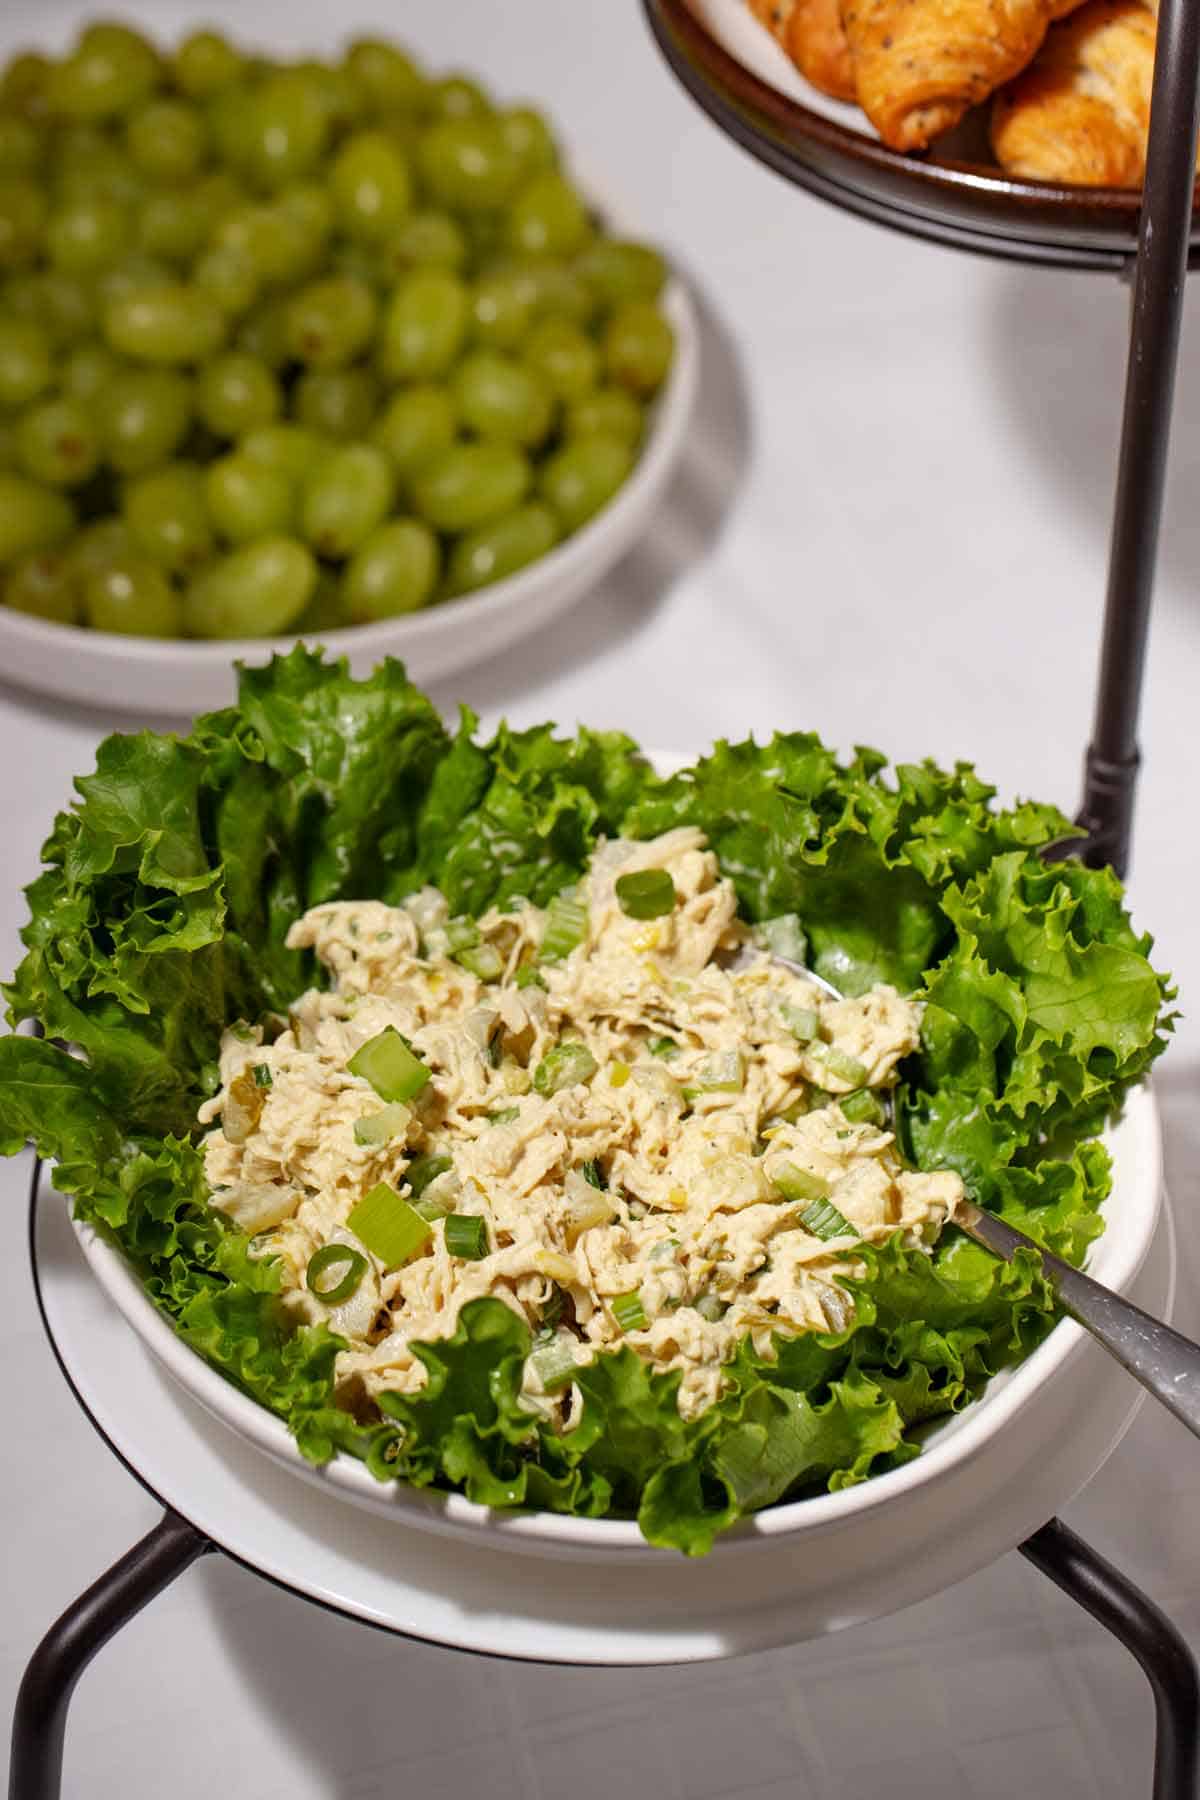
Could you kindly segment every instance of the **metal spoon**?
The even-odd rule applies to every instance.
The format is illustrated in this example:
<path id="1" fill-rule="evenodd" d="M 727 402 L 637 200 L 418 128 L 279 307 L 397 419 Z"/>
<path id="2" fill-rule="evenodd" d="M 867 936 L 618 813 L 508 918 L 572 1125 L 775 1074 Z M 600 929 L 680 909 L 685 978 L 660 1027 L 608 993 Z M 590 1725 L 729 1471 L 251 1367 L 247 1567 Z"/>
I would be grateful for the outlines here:
<path id="1" fill-rule="evenodd" d="M 1037 1244 L 1034 1240 L 967 1198 L 955 1210 L 953 1222 L 972 1240 L 1009 1262 L 1019 1248 L 1038 1252 L 1043 1272 L 1064 1311 L 1084 1327 L 1121 1365 L 1196 1435 L 1200 1437 L 1200 1346 Z M 801 964 L 773 953 L 770 959 L 837 999 L 844 998 L 834 986 Z"/>

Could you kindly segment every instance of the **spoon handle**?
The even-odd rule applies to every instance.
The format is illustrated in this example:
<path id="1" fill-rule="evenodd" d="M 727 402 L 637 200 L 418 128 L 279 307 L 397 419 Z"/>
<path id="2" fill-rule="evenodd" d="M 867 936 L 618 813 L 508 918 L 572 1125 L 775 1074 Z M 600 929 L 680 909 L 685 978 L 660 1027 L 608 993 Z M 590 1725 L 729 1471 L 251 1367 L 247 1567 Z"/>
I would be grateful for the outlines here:
<path id="1" fill-rule="evenodd" d="M 1044 1273 L 1065 1311 L 1097 1338 L 1115 1359 L 1198 1437 L 1200 1433 L 1200 1346 L 1039 1246 L 1000 1218 L 968 1201 L 958 1208 L 953 1219 L 967 1235 L 1008 1261 L 1018 1248 L 1038 1249 Z"/>

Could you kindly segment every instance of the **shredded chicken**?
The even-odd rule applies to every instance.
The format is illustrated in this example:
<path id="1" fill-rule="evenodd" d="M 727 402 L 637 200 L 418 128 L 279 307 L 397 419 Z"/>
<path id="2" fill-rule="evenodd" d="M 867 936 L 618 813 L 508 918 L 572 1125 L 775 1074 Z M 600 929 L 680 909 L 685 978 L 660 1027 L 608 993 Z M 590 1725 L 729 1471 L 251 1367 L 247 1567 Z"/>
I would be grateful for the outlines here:
<path id="1" fill-rule="evenodd" d="M 743 1337 L 768 1353 L 774 1336 L 844 1328 L 853 1304 L 840 1279 L 863 1272 L 857 1246 L 902 1234 L 909 1245 L 928 1250 L 963 1195 L 957 1175 L 907 1171 L 865 1094 L 893 1083 L 898 1061 L 917 1046 L 921 1008 L 886 985 L 839 1001 L 761 951 L 736 916 L 736 896 L 698 830 L 678 829 L 650 841 L 602 843 L 576 896 L 579 942 L 557 961 L 540 954 L 548 912 L 523 903 L 470 922 L 450 920 L 444 898 L 429 888 L 397 908 L 368 900 L 315 907 L 291 928 L 289 945 L 314 951 L 331 984 L 302 994 L 273 1042 L 257 1027 L 225 1033 L 219 1091 L 200 1113 L 213 1201 L 254 1236 L 256 1253 L 280 1259 L 286 1303 L 299 1319 L 328 1321 L 350 1344 L 337 1360 L 338 1398 L 361 1413 L 382 1391 L 419 1392 L 427 1376 L 412 1343 L 450 1335 L 467 1300 L 494 1295 L 526 1320 L 536 1335 L 525 1373 L 524 1403 L 564 1429 L 577 1414 L 569 1368 L 626 1343 L 659 1370 L 680 1370 L 679 1411 L 694 1417 L 720 1396 L 725 1366 Z M 431 1073 L 383 1143 L 364 1142 L 382 1098 L 348 1062 L 391 1026 Z M 428 1238 L 402 1267 L 387 1267 L 355 1237 L 349 1216 L 380 1182 L 429 1220 Z M 329 1242 L 358 1248 L 368 1269 L 350 1299 L 328 1306 L 305 1283 L 310 1258 Z M 628 917 L 617 889 L 619 877 L 652 870 L 669 874 L 675 900 L 661 917 Z M 473 1214 L 485 1223 L 484 1255 L 470 1261 L 447 1250 L 444 1219 Z M 409 1181 L 432 1155 L 449 1161 L 426 1185 Z"/>

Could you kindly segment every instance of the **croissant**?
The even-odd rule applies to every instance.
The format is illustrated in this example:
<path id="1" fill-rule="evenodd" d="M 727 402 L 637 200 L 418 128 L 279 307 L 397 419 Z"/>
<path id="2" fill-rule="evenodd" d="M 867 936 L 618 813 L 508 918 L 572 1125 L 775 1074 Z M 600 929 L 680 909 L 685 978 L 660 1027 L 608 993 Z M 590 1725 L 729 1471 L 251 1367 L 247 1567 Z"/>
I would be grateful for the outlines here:
<path id="1" fill-rule="evenodd" d="M 751 10 L 770 30 L 805 77 L 820 90 L 839 99 L 854 100 L 857 92 L 853 64 L 842 22 L 840 0 L 750 0 Z"/>
<path id="2" fill-rule="evenodd" d="M 1144 177 L 1157 22 L 1151 12 L 1133 0 L 1090 0 L 1066 22 L 1053 28 L 1031 66 L 994 100 L 990 128 L 993 151 L 1005 171 L 1016 176 L 1091 185 L 1140 186 Z"/>
<path id="3" fill-rule="evenodd" d="M 959 122 L 965 113 L 1025 67 L 1038 51 L 1052 19 L 1072 10 L 1078 0 L 901 0 L 843 0 L 843 21 L 855 67 L 858 100 L 886 145 L 904 151 L 921 148 Z"/>

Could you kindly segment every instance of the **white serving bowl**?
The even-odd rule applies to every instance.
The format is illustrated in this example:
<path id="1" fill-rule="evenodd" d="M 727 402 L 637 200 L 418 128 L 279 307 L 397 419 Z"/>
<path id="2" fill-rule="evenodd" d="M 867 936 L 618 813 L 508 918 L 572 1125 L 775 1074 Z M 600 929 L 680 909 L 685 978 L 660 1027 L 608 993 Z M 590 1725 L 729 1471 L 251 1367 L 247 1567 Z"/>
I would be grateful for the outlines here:
<path id="1" fill-rule="evenodd" d="M 981 1399 L 931 1432 L 919 1459 L 853 1488 L 774 1507 L 754 1515 L 717 1540 L 713 1555 L 723 1558 L 782 1549 L 811 1568 L 812 1600 L 824 1630 L 909 1603 L 973 1571 L 1018 1542 L 1083 1488 L 1119 1441 L 1136 1408 L 1138 1390 L 1073 1321 L 1063 1320 L 1024 1362 L 992 1379 Z M 240 1392 L 184 1344 L 150 1301 L 125 1259 L 89 1227 L 76 1224 L 78 1239 L 103 1289 L 165 1370 L 214 1417 L 303 1480 L 405 1526 L 528 1555 L 627 1565 L 674 1555 L 648 1546 L 633 1521 L 588 1520 L 537 1512 L 496 1512 L 458 1496 L 378 1483 L 357 1459 L 341 1454 L 319 1469 L 301 1457 L 284 1423 Z M 1129 1094 L 1122 1114 L 1104 1134 L 1114 1161 L 1113 1192 L 1105 1210 L 1106 1229 L 1089 1256 L 1089 1272 L 1118 1292 L 1133 1285 L 1150 1249 L 1161 1211 L 1162 1156 L 1158 1113 L 1150 1087 L 1144 1084 Z"/>

